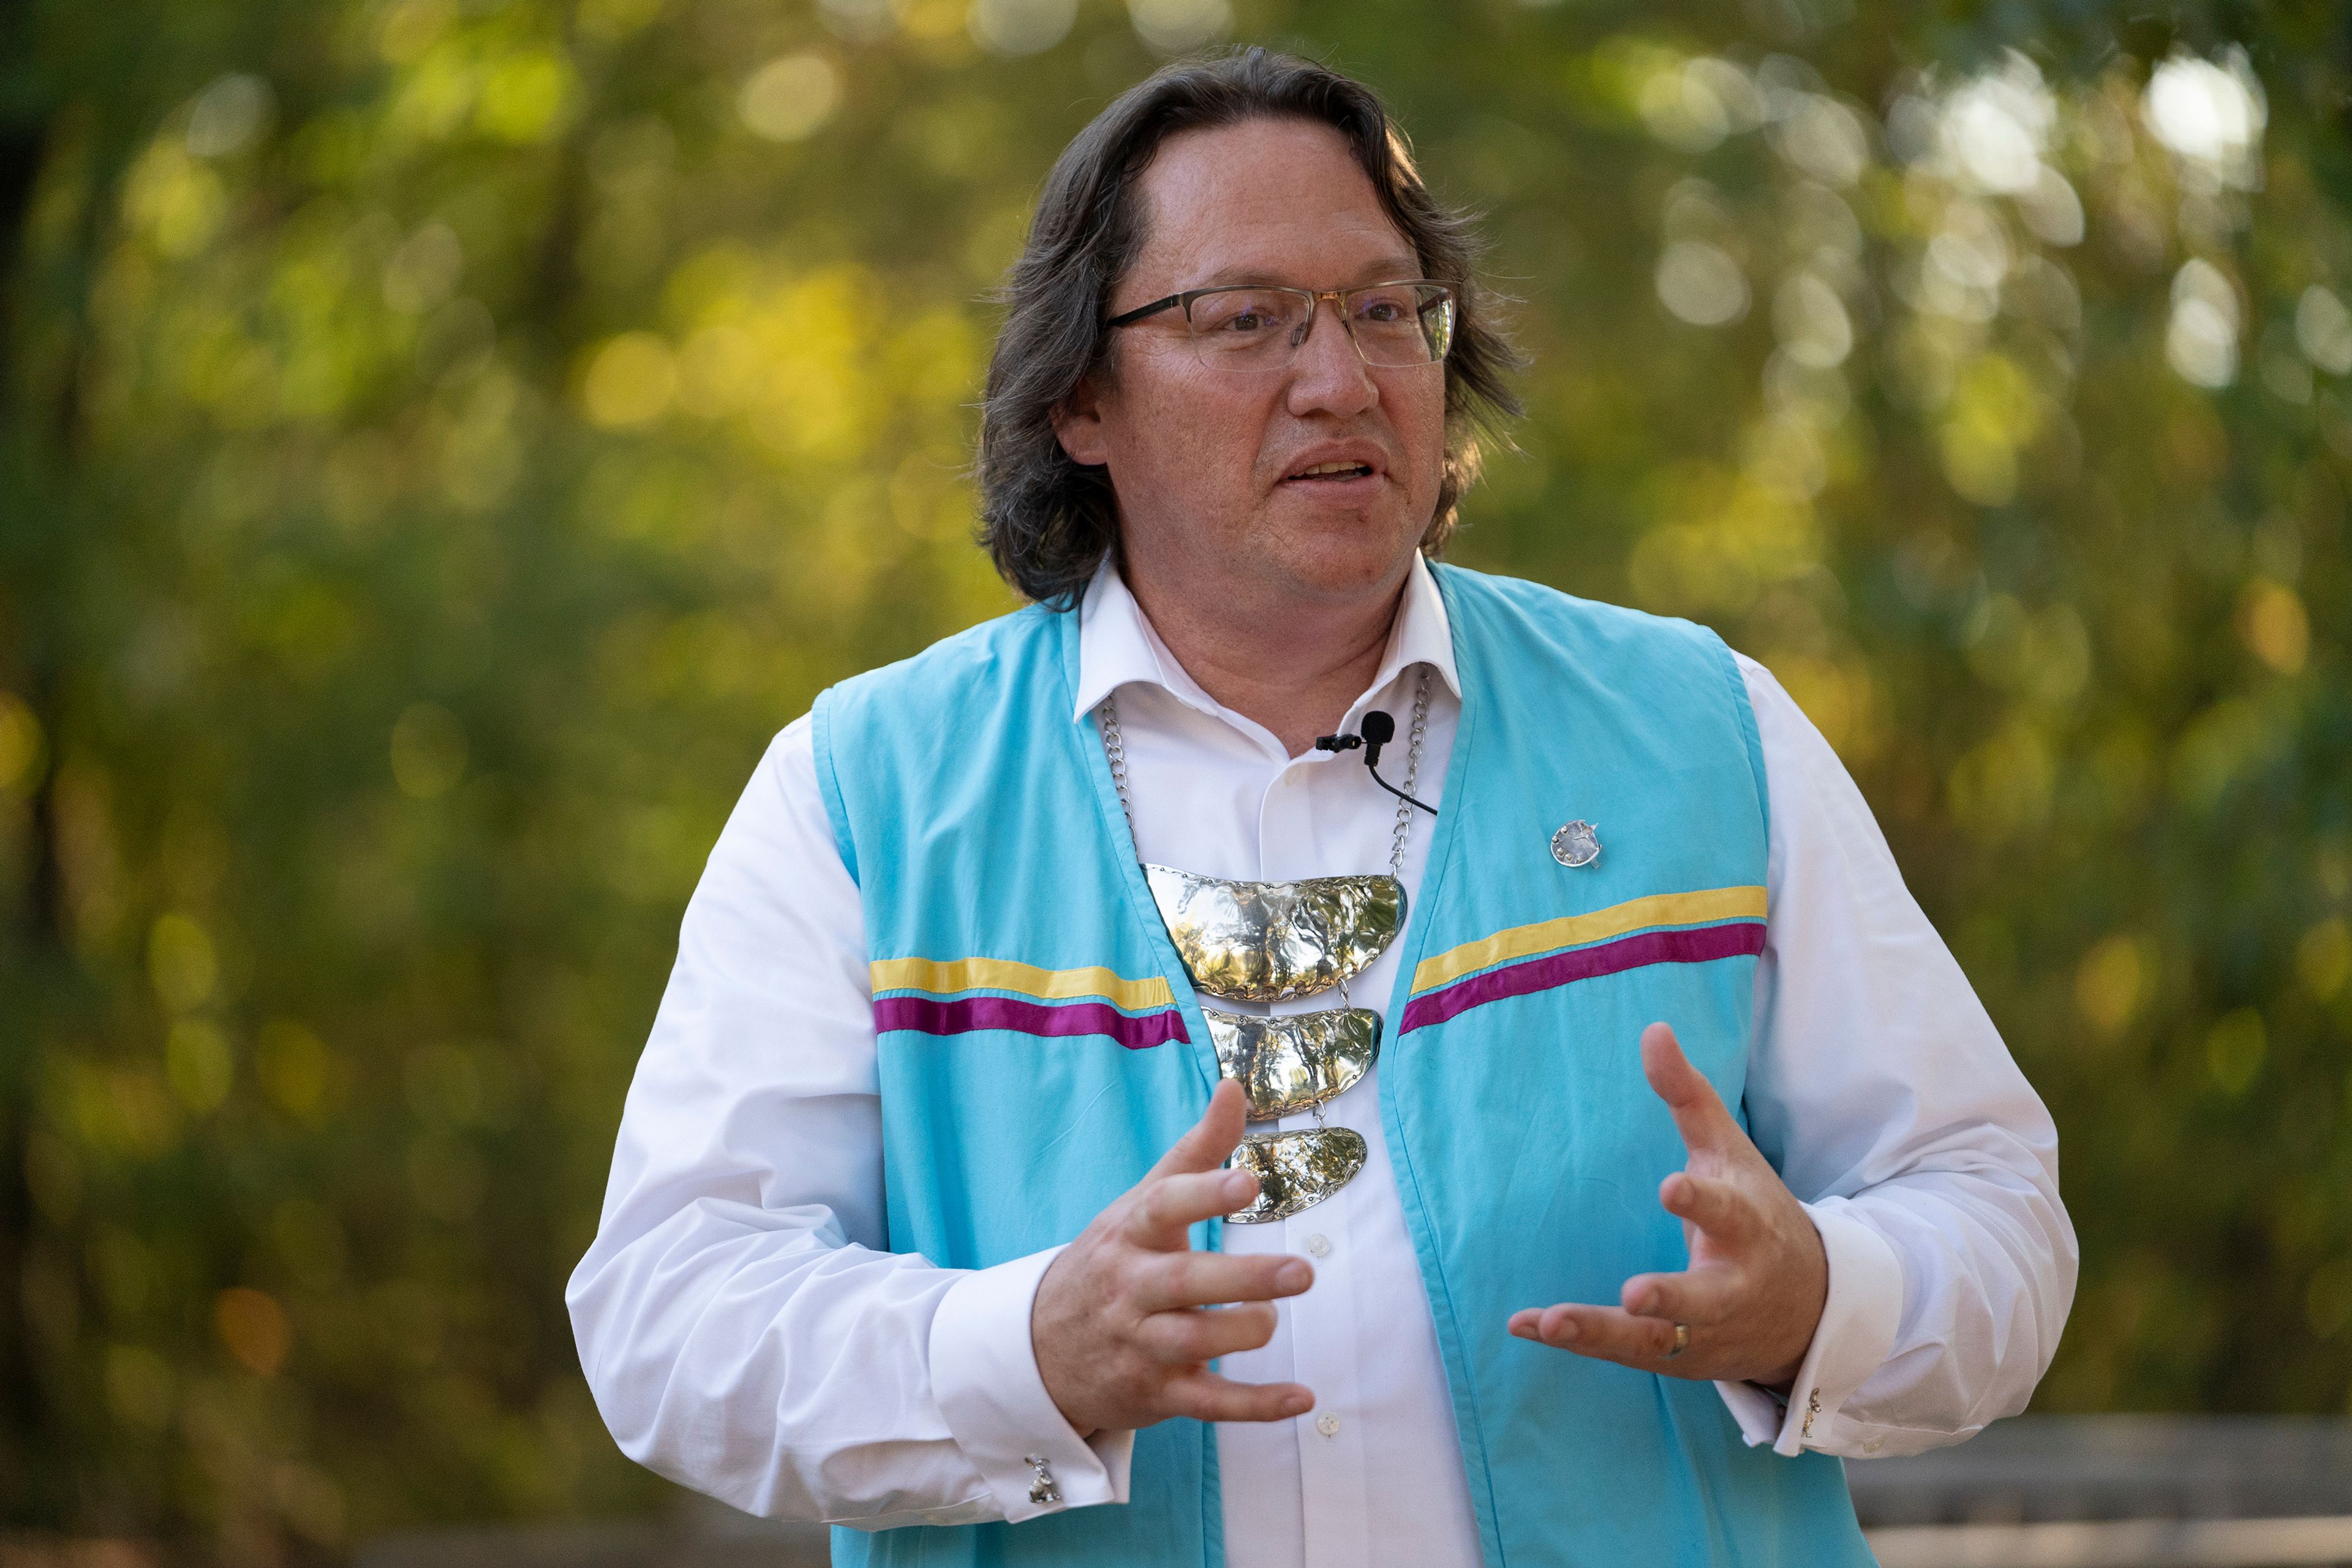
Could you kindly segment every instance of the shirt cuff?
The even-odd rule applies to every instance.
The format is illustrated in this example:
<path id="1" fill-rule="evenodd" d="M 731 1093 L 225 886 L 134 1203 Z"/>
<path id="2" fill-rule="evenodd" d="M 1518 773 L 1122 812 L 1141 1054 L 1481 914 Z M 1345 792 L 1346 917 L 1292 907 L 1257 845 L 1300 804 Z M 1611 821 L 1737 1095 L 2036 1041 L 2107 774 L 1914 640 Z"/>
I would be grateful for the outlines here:
<path id="1" fill-rule="evenodd" d="M 1075 1507 L 1128 1500 L 1133 1432 L 1104 1432 L 1082 1440 L 1045 1391 L 1036 1363 L 1030 1329 L 1036 1284 L 1062 1248 L 1055 1247 L 966 1275 L 941 1300 L 930 1329 L 929 1357 L 933 1390 L 950 1435 L 986 1484 L 1008 1521 L 1015 1522 Z M 1033 1491 L 1058 1491 L 1058 1500 L 1033 1500 Z M 1044 1488 L 1033 1458 L 1043 1461 L 1051 1488 Z"/>
<path id="2" fill-rule="evenodd" d="M 1828 1286 L 1822 1316 L 1786 1402 L 1753 1384 L 1718 1382 L 1716 1385 L 1750 1447 L 1769 1443 L 1778 1454 L 1793 1457 L 1808 1447 L 1836 1451 L 1831 1428 L 1844 1403 L 1888 1357 L 1900 1320 L 1904 1288 L 1901 1263 L 1892 1245 L 1864 1222 L 1846 1212 L 1846 1200 L 1832 1198 L 1804 1205 L 1822 1242 L 1828 1268 Z"/>

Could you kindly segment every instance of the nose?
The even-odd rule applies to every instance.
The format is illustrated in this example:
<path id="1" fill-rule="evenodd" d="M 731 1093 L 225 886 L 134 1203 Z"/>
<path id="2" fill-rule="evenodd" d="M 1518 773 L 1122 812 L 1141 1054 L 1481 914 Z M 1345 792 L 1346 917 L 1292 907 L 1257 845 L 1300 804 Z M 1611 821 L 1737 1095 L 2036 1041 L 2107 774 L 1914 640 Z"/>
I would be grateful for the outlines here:
<path id="1" fill-rule="evenodd" d="M 1318 412 L 1346 416 L 1360 416 L 1379 402 L 1379 389 L 1339 315 L 1341 307 L 1337 300 L 1319 300 L 1306 338 L 1297 349 L 1286 394 L 1287 410 L 1297 417 Z"/>

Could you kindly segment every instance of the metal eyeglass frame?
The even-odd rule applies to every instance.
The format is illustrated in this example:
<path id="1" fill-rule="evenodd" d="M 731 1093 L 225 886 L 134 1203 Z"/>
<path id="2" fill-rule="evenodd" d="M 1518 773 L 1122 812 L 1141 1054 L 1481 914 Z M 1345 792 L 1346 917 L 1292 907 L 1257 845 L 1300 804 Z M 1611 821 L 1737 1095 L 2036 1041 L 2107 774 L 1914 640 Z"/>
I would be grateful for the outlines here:
<path id="1" fill-rule="evenodd" d="M 1360 362 L 1374 368 L 1412 368 L 1443 363 L 1446 354 L 1398 365 L 1381 365 L 1369 359 L 1354 331 L 1345 302 L 1349 296 L 1398 287 L 1431 288 L 1441 292 L 1422 309 L 1423 312 L 1440 304 L 1458 308 L 1458 292 L 1451 286 L 1429 278 L 1381 281 L 1343 289 L 1319 290 L 1292 286 L 1263 284 L 1237 284 L 1192 289 L 1167 296 L 1102 321 L 1105 330 L 1129 326 L 1171 309 L 1182 309 L 1196 358 L 1209 367 L 1237 374 L 1287 368 L 1312 333 L 1322 300 L 1329 299 L 1339 306 L 1342 326 Z M 1291 348 L 1291 358 L 1275 365 L 1247 366 L 1219 363 L 1201 354 L 1201 338 L 1192 331 L 1192 309 L 1195 300 L 1216 293 L 1250 292 L 1277 292 L 1308 300 L 1307 319 Z M 1454 323 L 1450 321 L 1445 353 L 1450 354 Z"/>

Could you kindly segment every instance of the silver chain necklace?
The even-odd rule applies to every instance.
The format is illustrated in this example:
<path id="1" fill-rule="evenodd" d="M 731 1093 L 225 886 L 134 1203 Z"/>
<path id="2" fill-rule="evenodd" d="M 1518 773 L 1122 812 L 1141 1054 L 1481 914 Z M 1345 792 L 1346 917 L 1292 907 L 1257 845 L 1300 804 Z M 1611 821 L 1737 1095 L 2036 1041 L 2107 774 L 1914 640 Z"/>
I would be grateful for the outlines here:
<path id="1" fill-rule="evenodd" d="M 1133 837 L 1134 826 L 1123 742 L 1114 693 L 1106 697 L 1097 710 L 1105 752 L 1122 809 Z M 1404 795 L 1414 795 L 1423 744 L 1430 696 L 1430 671 L 1425 665 L 1420 669 L 1410 728 L 1407 769 L 1402 789 Z M 1400 799 L 1392 833 L 1391 873 L 1401 881 L 1414 806 Z"/>

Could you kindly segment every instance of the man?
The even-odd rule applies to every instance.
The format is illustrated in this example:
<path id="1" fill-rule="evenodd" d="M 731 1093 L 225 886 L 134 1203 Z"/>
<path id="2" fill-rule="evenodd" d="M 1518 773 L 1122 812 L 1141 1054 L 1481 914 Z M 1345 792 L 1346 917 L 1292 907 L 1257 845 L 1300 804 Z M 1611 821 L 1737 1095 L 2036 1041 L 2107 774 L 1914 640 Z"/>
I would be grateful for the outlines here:
<path id="1" fill-rule="evenodd" d="M 711 857 L 625 1113 L 601 1231 L 569 1290 L 587 1376 L 618 1442 L 639 1461 L 750 1510 L 835 1521 L 836 1562 L 1452 1568 L 1477 1563 L 1866 1563 L 1836 1456 L 1916 1451 L 2021 1408 L 2051 1357 L 2074 1287 L 2074 1241 L 2055 1191 L 2055 1131 L 1897 875 L 1854 786 L 1769 675 L 1702 630 L 1426 562 L 1445 539 L 1510 359 L 1471 275 L 1466 228 L 1431 200 L 1370 91 L 1316 65 L 1255 51 L 1168 68 L 1108 107 L 1059 160 L 1041 200 L 991 374 L 981 467 L 991 550 L 1034 606 L 835 689 L 777 739 Z"/>

